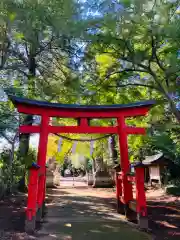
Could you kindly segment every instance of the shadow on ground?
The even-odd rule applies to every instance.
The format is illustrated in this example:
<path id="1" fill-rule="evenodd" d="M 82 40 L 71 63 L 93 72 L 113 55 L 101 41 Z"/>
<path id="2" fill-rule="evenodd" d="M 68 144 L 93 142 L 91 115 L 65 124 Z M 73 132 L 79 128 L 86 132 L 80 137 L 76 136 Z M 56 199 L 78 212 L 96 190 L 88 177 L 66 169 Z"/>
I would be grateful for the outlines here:
<path id="1" fill-rule="evenodd" d="M 176 207 L 172 207 L 172 202 L 171 204 L 167 202 L 161 203 L 163 202 L 158 202 L 148 201 L 148 207 L 149 223 L 149 227 L 154 230 L 152 231 L 157 234 L 156 235 L 158 240 L 165 239 L 171 239 L 175 240 L 175 239 L 179 240 L 180 238 L 180 207 L 179 209 Z"/>
<path id="2" fill-rule="evenodd" d="M 24 231 L 25 213 L 26 198 L 24 194 L 19 194 L 17 195 L 7 196 L 7 197 L 0 201 L 0 232 L 5 231 L 22 232 Z"/>
<path id="3" fill-rule="evenodd" d="M 51 193 L 47 194 L 48 198 L 48 205 L 47 203 L 48 212 L 37 235 L 38 239 L 63 239 L 61 240 L 70 239 L 76 240 L 85 239 L 94 239 L 92 240 L 101 239 L 107 240 L 110 239 L 116 240 L 123 239 L 132 239 L 137 240 L 142 239 L 151 239 L 147 234 L 138 231 L 125 223 L 119 216 L 116 211 L 112 209 L 113 199 L 111 198 L 107 198 L 105 199 L 100 196 L 95 197 L 87 196 L 76 196 L 61 190 L 51 191 Z"/>
<path id="4" fill-rule="evenodd" d="M 72 195 L 70 191 L 67 192 L 65 188 L 61 190 L 57 189 L 47 191 L 47 197 L 46 201 L 48 210 L 47 214 L 39 227 L 39 231 L 35 236 L 31 237 L 10 238 L 11 235 L 15 233 L 20 233 L 24 234 L 24 227 L 26 199 L 25 195 L 20 194 L 6 198 L 2 201 L 0 201 L 0 240 L 9 239 L 15 240 L 26 239 L 37 239 L 41 240 L 62 239 L 62 240 L 75 239 L 81 240 L 82 239 L 116 239 L 147 239 L 146 236 L 135 238 L 135 235 L 139 235 L 139 232 L 120 221 L 117 217 L 115 209 L 116 209 L 115 198 L 102 198 L 100 192 L 96 197 L 84 196 L 78 196 Z M 175 240 L 180 238 L 180 209 L 173 207 L 172 209 L 172 203 L 148 201 L 149 225 L 155 235 L 157 240 L 166 239 Z M 84 189 L 79 188 L 80 192 Z M 1 236 L 9 236 L 5 238 Z"/>

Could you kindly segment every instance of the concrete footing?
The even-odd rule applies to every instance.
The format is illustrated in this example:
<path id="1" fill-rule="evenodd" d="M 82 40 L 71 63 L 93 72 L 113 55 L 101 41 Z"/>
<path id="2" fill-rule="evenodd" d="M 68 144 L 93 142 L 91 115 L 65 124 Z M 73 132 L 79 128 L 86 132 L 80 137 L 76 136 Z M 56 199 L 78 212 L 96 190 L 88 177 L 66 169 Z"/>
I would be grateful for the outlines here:
<path id="1" fill-rule="evenodd" d="M 26 219 L 25 222 L 25 231 L 30 234 L 33 234 L 36 228 L 36 217 L 34 217 L 30 220 Z"/>

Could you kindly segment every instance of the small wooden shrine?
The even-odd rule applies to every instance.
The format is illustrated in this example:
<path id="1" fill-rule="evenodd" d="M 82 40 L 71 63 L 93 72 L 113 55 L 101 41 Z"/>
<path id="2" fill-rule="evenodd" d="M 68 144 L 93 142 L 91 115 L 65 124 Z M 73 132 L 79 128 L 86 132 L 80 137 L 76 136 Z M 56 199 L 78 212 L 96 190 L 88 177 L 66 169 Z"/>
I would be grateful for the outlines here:
<path id="1" fill-rule="evenodd" d="M 147 156 L 143 162 L 142 162 L 145 168 L 145 181 L 150 183 L 151 186 L 153 182 L 155 182 L 161 185 L 165 183 L 167 175 L 167 167 L 169 160 L 165 157 L 163 153 L 158 153 L 158 154 L 151 156 Z"/>

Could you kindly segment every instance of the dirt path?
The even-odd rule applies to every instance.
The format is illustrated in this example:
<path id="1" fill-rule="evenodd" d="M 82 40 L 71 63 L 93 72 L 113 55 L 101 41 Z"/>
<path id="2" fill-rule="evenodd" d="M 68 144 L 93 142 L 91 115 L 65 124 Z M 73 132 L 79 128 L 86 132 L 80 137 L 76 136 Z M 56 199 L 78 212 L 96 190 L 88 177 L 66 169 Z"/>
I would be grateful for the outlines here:
<path id="1" fill-rule="evenodd" d="M 160 189 L 149 189 L 146 193 L 148 209 L 149 226 L 152 231 L 154 236 L 156 236 L 155 239 L 160 240 L 179 240 L 180 238 L 180 197 L 177 197 L 165 194 L 164 190 Z M 93 189 L 95 190 L 97 195 L 102 193 L 102 196 L 107 196 L 111 197 L 111 199 L 110 203 L 112 203 L 112 207 L 115 209 L 116 205 L 115 196 L 115 190 L 111 189 Z"/>
<path id="2" fill-rule="evenodd" d="M 83 186 L 80 186 L 76 188 L 65 188 L 49 190 L 48 189 L 46 203 L 47 201 L 47 213 L 37 232 L 33 236 L 27 235 L 24 231 L 24 218 L 25 196 L 21 195 L 17 195 L 10 197 L 8 197 L 0 203 L 0 240 L 56 240 L 54 239 L 63 240 L 88 240 L 92 239 L 95 240 L 102 239 L 106 240 L 113 239 L 113 240 L 120 239 L 132 239 L 137 240 L 141 239 L 143 240 L 152 239 L 146 234 L 138 231 L 125 223 L 112 207 L 113 202 L 111 202 L 112 198 L 109 198 L 107 193 L 97 194 L 97 191 Z"/>
<path id="3" fill-rule="evenodd" d="M 47 209 L 48 211 L 41 229 L 38 232 L 38 239 L 43 240 L 47 239 L 51 240 L 55 239 L 70 240 L 70 239 L 77 240 L 86 240 L 91 239 L 95 240 L 102 239 L 107 240 L 111 239 L 115 240 L 124 239 L 132 239 L 137 240 L 142 239 L 152 239 L 146 234 L 137 230 L 126 224 L 120 216 L 116 213 L 115 209 L 113 210 L 111 205 L 109 204 L 111 199 L 107 197 L 101 195 L 97 195 L 96 191 L 91 190 L 87 188 L 72 188 L 61 189 L 63 188 L 51 190 L 47 195 L 48 199 Z"/>
<path id="4" fill-rule="evenodd" d="M 28 240 L 32 239 L 37 240 L 60 239 L 61 240 L 75 239 L 79 240 L 84 239 L 123 239 L 148 239 L 143 233 L 139 233 L 133 228 L 128 225 L 123 223 L 124 217 L 116 214 L 116 206 L 115 193 L 113 189 L 96 189 L 88 188 L 84 185 L 79 183 L 74 189 L 69 183 L 69 186 L 61 186 L 61 189 L 48 190 L 47 199 L 47 214 L 37 232 L 34 236 L 27 235 L 24 231 L 24 222 L 25 216 L 24 212 L 26 203 L 26 196 L 21 194 L 9 197 L 0 202 L 0 240 Z M 156 235 L 156 240 L 173 240 L 180 239 L 180 199 L 175 197 L 164 195 L 164 193 L 160 191 L 147 191 L 148 201 L 148 212 L 150 227 L 153 231 L 153 235 Z"/>

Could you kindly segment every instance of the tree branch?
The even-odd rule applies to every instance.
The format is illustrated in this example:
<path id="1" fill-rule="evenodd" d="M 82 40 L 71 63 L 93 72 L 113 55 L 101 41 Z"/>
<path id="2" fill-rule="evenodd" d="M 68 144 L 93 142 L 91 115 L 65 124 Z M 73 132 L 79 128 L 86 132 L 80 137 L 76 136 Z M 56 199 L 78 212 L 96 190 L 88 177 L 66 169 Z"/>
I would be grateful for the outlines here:
<path id="1" fill-rule="evenodd" d="M 27 42 L 25 42 L 25 47 L 26 55 L 29 56 L 29 54 Z"/>
<path id="2" fill-rule="evenodd" d="M 132 64 L 132 65 L 136 65 L 136 66 L 140 67 L 149 73 L 149 67 L 141 63 L 137 63 L 133 62 L 133 60 L 129 58 L 124 56 L 120 56 L 119 59 L 120 60 L 126 61 Z M 112 55 L 112 52 L 108 52 L 104 51 L 101 53 Z"/>
<path id="3" fill-rule="evenodd" d="M 161 83 L 162 82 L 159 82 L 155 73 L 150 69 L 151 70 L 151 74 L 153 77 L 155 81 L 159 87 L 159 91 L 163 94 L 169 103 L 169 104 L 174 115 L 178 121 L 179 123 L 180 121 L 180 112 L 177 108 L 175 104 L 169 95 L 167 91 L 166 91 Z"/>
<path id="4" fill-rule="evenodd" d="M 148 73 L 150 72 L 142 69 L 137 69 L 133 68 L 135 69 L 131 68 L 127 68 L 129 69 L 123 69 L 125 70 L 118 71 L 108 74 L 106 78 L 108 78 L 113 75 L 115 74 L 119 74 L 127 72 L 141 72 Z"/>
<path id="5" fill-rule="evenodd" d="M 118 88 L 131 86 L 134 87 L 132 86 L 136 87 L 140 86 L 138 87 L 144 87 L 154 89 L 159 91 L 159 88 L 156 87 L 152 85 L 147 84 L 135 83 L 120 84 L 116 83 L 118 84 L 115 86 L 107 86 L 110 88 Z"/>
<path id="6" fill-rule="evenodd" d="M 2 132 L 0 132 L 0 135 L 2 135 L 2 137 L 8 141 L 8 143 L 12 144 L 13 142 L 10 138 L 9 139 L 7 135 L 6 137 L 6 134 Z"/>
<path id="7" fill-rule="evenodd" d="M 23 66 L 13 65 L 11 66 L 7 66 L 3 68 L 0 68 L 0 71 L 5 70 L 15 70 L 21 73 L 27 77 L 29 77 L 29 75 L 27 73 L 20 69 L 20 67 L 24 67 Z"/>
<path id="8" fill-rule="evenodd" d="M 160 61 L 157 55 L 157 49 L 154 37 L 152 36 L 151 35 L 151 39 L 152 51 L 152 57 L 154 57 L 155 58 L 157 63 L 161 70 L 166 71 L 166 70 L 163 65 Z"/>
<path id="9" fill-rule="evenodd" d="M 27 59 L 22 55 L 24 54 L 21 54 L 21 53 L 14 50 L 15 49 L 10 49 L 9 52 L 13 54 L 15 56 L 19 58 L 19 60 L 20 60 L 24 63 L 26 67 L 28 67 L 28 63 Z"/>
<path id="10" fill-rule="evenodd" d="M 50 49 L 51 47 L 51 45 L 55 38 L 53 35 L 48 43 L 47 43 L 43 46 L 39 44 L 39 48 L 38 52 L 37 50 L 35 54 L 36 56 L 42 52 L 50 45 Z"/>
<path id="11" fill-rule="evenodd" d="M 0 48 L 1 52 L 1 64 L 0 68 L 3 68 L 5 64 L 7 59 L 8 53 L 11 43 L 8 37 L 7 37 L 6 41 L 7 39 L 7 44 L 5 47 L 5 43 L 1 44 L 1 50 Z M 4 45 L 4 49 L 3 47 Z"/>

